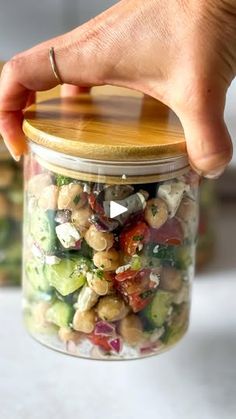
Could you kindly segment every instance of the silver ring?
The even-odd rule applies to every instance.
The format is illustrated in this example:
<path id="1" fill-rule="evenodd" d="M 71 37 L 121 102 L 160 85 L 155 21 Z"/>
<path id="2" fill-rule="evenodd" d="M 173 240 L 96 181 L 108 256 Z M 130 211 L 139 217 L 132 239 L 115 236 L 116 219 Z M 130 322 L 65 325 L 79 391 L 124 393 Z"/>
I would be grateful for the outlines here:
<path id="1" fill-rule="evenodd" d="M 63 82 L 59 74 L 55 59 L 55 54 L 54 47 L 51 47 L 49 51 L 49 57 L 52 70 L 55 77 L 58 83 L 62 85 L 63 83 Z"/>

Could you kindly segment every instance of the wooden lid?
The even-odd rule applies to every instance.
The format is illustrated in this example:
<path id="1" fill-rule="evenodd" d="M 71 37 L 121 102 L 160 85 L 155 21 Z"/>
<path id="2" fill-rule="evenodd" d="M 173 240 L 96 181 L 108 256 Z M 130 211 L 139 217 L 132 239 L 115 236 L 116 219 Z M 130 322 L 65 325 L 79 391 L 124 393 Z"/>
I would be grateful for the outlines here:
<path id="1" fill-rule="evenodd" d="M 34 142 L 48 148 L 62 153 L 87 159 L 111 161 L 124 161 L 151 160 L 186 155 L 186 146 L 182 127 L 177 117 L 170 109 L 152 98 L 121 96 L 90 95 L 84 94 L 74 98 L 58 98 L 45 101 L 32 106 L 26 111 L 23 127 L 26 136 Z"/>

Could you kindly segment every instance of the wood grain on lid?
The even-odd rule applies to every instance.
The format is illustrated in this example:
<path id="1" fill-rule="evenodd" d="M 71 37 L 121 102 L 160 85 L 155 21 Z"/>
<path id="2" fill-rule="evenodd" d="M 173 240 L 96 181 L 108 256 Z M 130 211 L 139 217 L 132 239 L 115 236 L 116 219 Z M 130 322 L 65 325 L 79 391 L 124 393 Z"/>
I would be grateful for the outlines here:
<path id="1" fill-rule="evenodd" d="M 53 99 L 39 103 L 29 108 L 25 114 L 23 129 L 28 138 L 34 142 L 59 152 L 83 158 L 103 160 L 123 160 L 130 161 L 166 158 L 186 154 L 186 146 L 182 127 L 178 119 L 171 110 L 156 100 L 149 98 L 122 96 L 89 95 L 85 94 L 75 98 Z"/>

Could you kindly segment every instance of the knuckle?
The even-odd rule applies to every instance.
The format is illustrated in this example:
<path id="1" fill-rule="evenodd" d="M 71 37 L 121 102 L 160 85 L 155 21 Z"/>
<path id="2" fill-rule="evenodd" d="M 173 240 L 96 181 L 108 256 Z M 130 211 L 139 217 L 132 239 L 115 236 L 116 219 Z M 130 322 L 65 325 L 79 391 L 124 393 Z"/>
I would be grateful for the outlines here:
<path id="1" fill-rule="evenodd" d="M 13 56 L 10 60 L 5 63 L 2 70 L 2 75 L 5 79 L 6 76 L 7 78 L 17 74 L 21 66 L 22 62 L 22 57 L 19 53 L 18 55 Z"/>
<path id="2" fill-rule="evenodd" d="M 76 56 L 79 57 L 80 62 L 86 64 L 81 66 L 81 70 L 84 66 L 86 70 L 86 78 L 91 81 L 91 84 L 97 85 L 101 85 L 105 83 L 107 79 L 107 72 L 110 76 L 114 59 L 114 43 L 108 27 L 107 26 L 106 22 L 101 22 L 96 18 L 94 18 L 85 26 L 83 30 L 80 30 L 74 42 L 74 47 L 73 49 Z M 88 67 L 87 63 L 93 63 Z"/>

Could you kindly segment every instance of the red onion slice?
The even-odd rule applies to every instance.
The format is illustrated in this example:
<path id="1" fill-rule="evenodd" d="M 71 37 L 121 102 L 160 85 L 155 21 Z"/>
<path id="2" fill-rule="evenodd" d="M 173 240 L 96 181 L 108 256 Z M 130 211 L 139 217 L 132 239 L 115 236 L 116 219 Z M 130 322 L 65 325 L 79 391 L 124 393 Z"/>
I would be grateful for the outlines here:
<path id="1" fill-rule="evenodd" d="M 114 334 L 115 330 L 115 326 L 114 326 L 107 322 L 103 321 L 99 321 L 96 325 L 95 328 L 95 332 L 94 330 L 95 335 L 110 336 L 112 336 Z"/>
<path id="2" fill-rule="evenodd" d="M 117 338 L 109 341 L 109 345 L 111 346 L 112 350 L 113 350 L 118 353 L 121 351 L 122 347 L 122 343 L 120 338 Z"/>
<path id="3" fill-rule="evenodd" d="M 79 250 L 81 249 L 82 241 L 81 239 L 77 241 L 75 245 L 74 249 Z"/>

